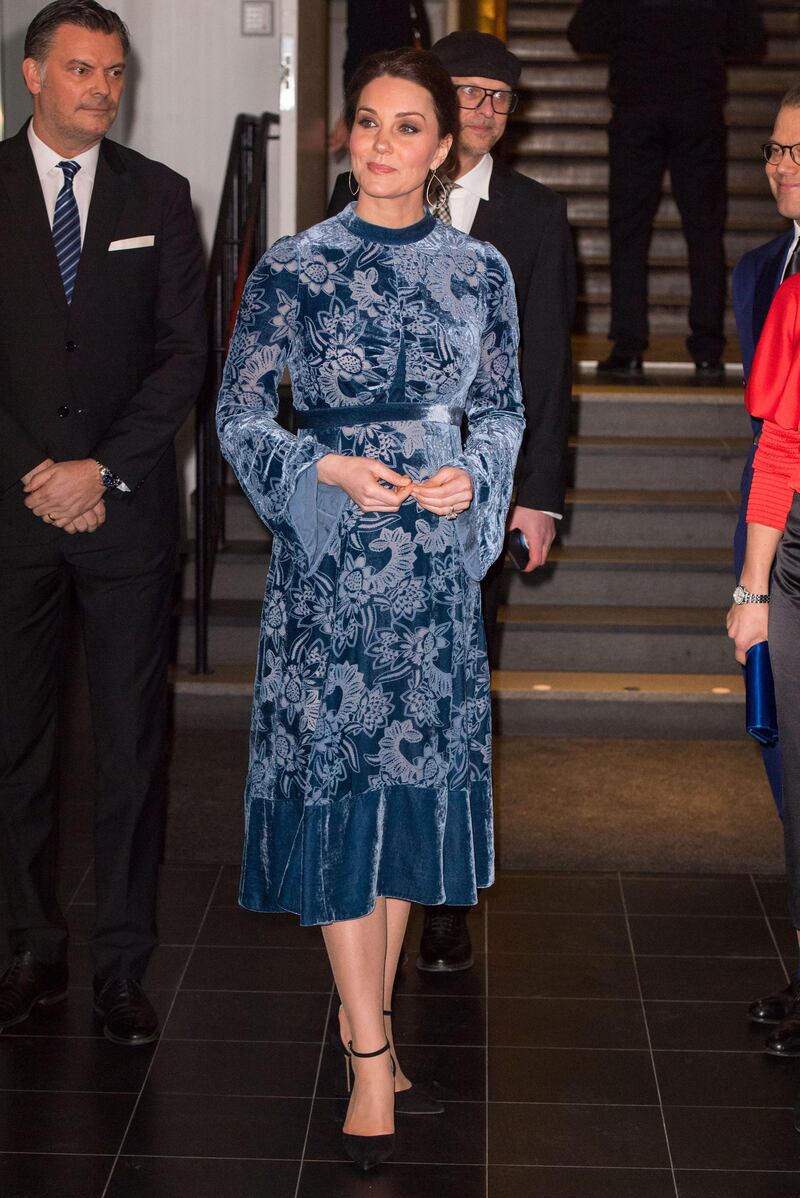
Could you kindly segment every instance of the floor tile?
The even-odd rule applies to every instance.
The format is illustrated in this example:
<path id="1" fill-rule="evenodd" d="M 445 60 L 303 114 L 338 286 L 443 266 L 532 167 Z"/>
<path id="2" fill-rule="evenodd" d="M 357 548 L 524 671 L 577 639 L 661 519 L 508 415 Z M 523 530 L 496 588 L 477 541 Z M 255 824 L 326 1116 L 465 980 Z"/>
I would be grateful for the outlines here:
<path id="1" fill-rule="evenodd" d="M 215 1095 L 182 1095 L 160 1094 L 147 1087 L 142 1097 L 124 1144 L 125 1155 L 256 1158 L 261 1159 L 300 1159 L 310 1105 L 307 1099 L 238 1097 Z"/>
<path id="2" fill-rule="evenodd" d="M 492 952 L 489 964 L 489 994 L 510 996 L 634 999 L 639 996 L 632 958 L 623 957 L 583 955 L 575 956 L 544 954 L 535 955 Z"/>
<path id="3" fill-rule="evenodd" d="M 796 967 L 798 959 L 798 945 L 797 932 L 791 920 L 787 918 L 772 916 L 769 922 L 779 948 L 791 971 Z"/>
<path id="4" fill-rule="evenodd" d="M 503 873 L 499 875 L 495 884 L 488 893 L 490 912 L 571 912 L 589 914 L 621 914 L 622 906 L 619 884 L 616 875 L 564 875 Z"/>
<path id="5" fill-rule="evenodd" d="M 762 916 L 761 904 L 748 876 L 710 877 L 635 875 L 623 875 L 622 882 L 627 910 L 631 914 L 730 916 Z"/>
<path id="6" fill-rule="evenodd" d="M 481 1045 L 486 1043 L 486 1006 L 485 999 L 461 996 L 451 997 L 421 997 L 396 995 L 393 1004 L 393 1028 L 398 1044 L 438 1045 L 449 1044 Z"/>
<path id="7" fill-rule="evenodd" d="M 694 1171 L 679 1170 L 676 1174 L 680 1198 L 796 1198 L 800 1191 L 800 1172 L 768 1172 Z"/>
<path id="8" fill-rule="evenodd" d="M 329 992 L 332 981 L 327 955 L 323 947 L 312 949 L 250 947 L 215 948 L 199 946 L 194 950 L 183 984 L 188 989 L 255 991 Z"/>
<path id="9" fill-rule="evenodd" d="M 785 879 L 773 879 L 756 877 L 755 881 L 761 901 L 768 916 L 784 917 L 788 916 L 788 906 L 787 885 Z"/>
<path id="10" fill-rule="evenodd" d="M 667 1002 L 649 1001 L 645 1004 L 652 1043 L 655 1049 L 680 1049 L 702 1051 L 752 1051 L 760 1054 L 766 1036 L 772 1028 L 751 1023 L 746 1014 L 751 995 L 738 1002 Z"/>
<path id="11" fill-rule="evenodd" d="M 489 952 L 509 952 L 628 955 L 631 951 L 625 919 L 622 915 L 613 915 L 526 913 L 495 913 L 490 906 L 488 919 L 489 927 Z"/>
<path id="12" fill-rule="evenodd" d="M 210 908 L 203 924 L 198 943 L 202 945 L 287 947 L 317 949 L 324 948 L 320 931 L 318 927 L 301 927 L 295 915 L 249 912 L 237 906 L 226 907 L 219 906 Z"/>
<path id="13" fill-rule="evenodd" d="M 447 1103 L 445 1113 L 434 1117 L 400 1118 L 396 1122 L 395 1152 L 392 1160 L 396 1163 L 434 1162 L 438 1164 L 480 1165 L 485 1163 L 485 1103 Z M 314 1106 L 305 1157 L 311 1160 L 341 1160 L 344 1156 L 341 1144 L 341 1130 L 346 1104 L 337 1100 L 317 1099 Z"/>
<path id="14" fill-rule="evenodd" d="M 82 1155 L 78 1156 L 56 1155 L 49 1153 L 31 1155 L 20 1153 L 0 1154 L 0 1192 L 7 1198 L 101 1198 L 114 1158 L 112 1154 L 106 1157 Z"/>
<path id="15" fill-rule="evenodd" d="M 800 1089 L 800 1060 L 783 1061 L 763 1053 L 707 1052 L 656 1052 L 655 1057 L 663 1104 L 673 1106 L 745 1107 L 791 1107 Z"/>
<path id="16" fill-rule="evenodd" d="M 395 988 L 395 994 L 426 996 L 477 996 L 485 994 L 486 982 L 486 959 L 482 952 L 475 951 L 473 968 L 449 973 L 434 973 L 418 970 L 415 965 L 416 953 L 409 955 L 403 967 L 399 970 Z"/>
<path id="17" fill-rule="evenodd" d="M 489 1103 L 489 1165 L 522 1165 L 624 1168 L 668 1168 L 669 1164 L 660 1110 L 656 1107 L 604 1106 Z"/>
<path id="18" fill-rule="evenodd" d="M 182 1039 L 288 1041 L 301 1041 L 319 1044 L 324 1033 L 329 1003 L 329 994 L 269 994 L 227 991 L 220 992 L 180 990 L 163 1034 L 166 1039 Z"/>
<path id="19" fill-rule="evenodd" d="M 800 1137 L 794 1128 L 792 1110 L 683 1107 L 665 1107 L 664 1111 L 675 1169 L 765 1170 L 796 1171 L 800 1162 Z"/>
<path id="20" fill-rule="evenodd" d="M 267 1161 L 154 1158 L 125 1156 L 120 1158 L 113 1174 L 106 1198 L 188 1198 L 252 1198 L 294 1198 L 300 1162 Z"/>
<path id="21" fill-rule="evenodd" d="M 47 1093 L 16 1090 L 0 1092 L 0 1152 L 19 1152 L 82 1153 L 93 1155 L 113 1153 L 117 1150 L 135 1102 L 134 1095 L 101 1093 Z"/>
<path id="22" fill-rule="evenodd" d="M 94 1014 L 92 1007 L 93 998 L 91 989 L 87 986 L 70 986 L 66 1001 L 50 1007 L 37 1007 L 23 1023 L 4 1030 L 0 1038 L 0 1046 L 8 1039 L 20 1037 L 89 1037 L 95 1039 L 102 1038 L 102 1026 Z M 157 1012 L 162 1023 L 169 1009 L 174 991 L 151 990 L 148 986 L 147 993 Z"/>
<path id="23" fill-rule="evenodd" d="M 725 958 L 640 957 L 636 959 L 644 998 L 656 1000 L 729 1001 L 741 1002 L 745 1006 L 757 995 L 769 993 L 785 984 L 781 979 L 782 969 L 777 959 Z"/>
<path id="24" fill-rule="evenodd" d="M 535 1047 L 602 1048 L 646 1049 L 647 1039 L 639 998 L 625 1001 L 571 999 L 492 997 L 489 1003 L 489 1043 L 493 1045 L 527 1045 Z"/>
<path id="25" fill-rule="evenodd" d="M 125 1051 L 105 1039 L 13 1036 L 0 1037 L 0 1090 L 77 1091 L 105 1091 L 138 1093 L 145 1079 L 153 1051 L 152 1046 L 144 1046 L 133 1051 Z"/>
<path id="26" fill-rule="evenodd" d="M 320 1044 L 275 1044 L 263 1043 L 164 1041 L 157 1053 L 148 1084 L 156 1092 L 189 1093 L 271 1097 L 276 1096 L 312 1097 L 320 1053 Z"/>
<path id="27" fill-rule="evenodd" d="M 542 1168 L 520 1166 L 512 1167 L 493 1167 L 489 1169 L 488 1198 L 644 1198 L 676 1198 L 671 1172 L 667 1170 L 610 1168 L 586 1169 L 566 1167 Z"/>
<path id="28" fill-rule="evenodd" d="M 658 1103 L 658 1096 L 649 1052 L 515 1048 L 490 1048 L 489 1055 L 489 1099 L 496 1102 L 615 1104 L 648 1105 Z"/>
<path id="29" fill-rule="evenodd" d="M 483 1046 L 401 1045 L 398 1050 L 398 1057 L 407 1076 L 442 1101 L 484 1101 L 486 1092 L 486 1051 Z M 324 1098 L 341 1098 L 347 1095 L 344 1055 L 326 1046 L 320 1073 L 317 1093 Z"/>
<path id="30" fill-rule="evenodd" d="M 776 958 L 775 947 L 765 920 L 761 917 L 677 916 L 630 916 L 630 924 L 636 955 L 724 957 L 753 957 Z"/>
<path id="31" fill-rule="evenodd" d="M 221 870 L 219 880 L 214 891 L 212 905 L 229 906 L 238 904 L 240 877 L 240 867 L 236 865 L 224 865 Z"/>
<path id="32" fill-rule="evenodd" d="M 365 1178 L 348 1162 L 304 1162 L 297 1198 L 362 1198 L 367 1193 L 379 1198 L 486 1198 L 485 1170 L 483 1166 L 468 1166 L 427 1164 L 423 1166 L 399 1164 L 393 1160 Z"/>
<path id="33" fill-rule="evenodd" d="M 204 904 L 195 901 L 191 903 L 160 903 L 157 919 L 158 938 L 161 946 L 189 946 L 193 944 L 203 918 Z M 95 922 L 95 905 L 88 902 L 70 906 L 67 916 L 72 944 L 85 944 L 93 933 Z"/>

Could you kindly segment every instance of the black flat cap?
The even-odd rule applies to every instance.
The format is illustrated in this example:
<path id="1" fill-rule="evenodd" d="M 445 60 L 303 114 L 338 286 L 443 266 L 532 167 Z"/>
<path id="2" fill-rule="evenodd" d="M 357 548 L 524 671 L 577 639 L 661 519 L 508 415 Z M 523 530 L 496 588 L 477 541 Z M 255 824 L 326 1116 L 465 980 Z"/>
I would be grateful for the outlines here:
<path id="1" fill-rule="evenodd" d="M 520 76 L 521 64 L 518 58 L 508 50 L 500 39 L 490 34 L 471 30 L 454 32 L 437 41 L 432 47 L 432 52 L 440 60 L 452 77 L 478 77 L 499 80 L 514 88 Z"/>

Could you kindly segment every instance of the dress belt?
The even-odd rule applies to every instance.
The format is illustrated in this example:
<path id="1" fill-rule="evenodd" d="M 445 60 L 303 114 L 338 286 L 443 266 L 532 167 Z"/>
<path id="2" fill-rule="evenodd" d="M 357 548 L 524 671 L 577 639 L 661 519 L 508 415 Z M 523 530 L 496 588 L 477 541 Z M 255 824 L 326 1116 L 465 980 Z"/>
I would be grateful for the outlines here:
<path id="1" fill-rule="evenodd" d="M 450 408 L 445 404 L 419 404 L 392 403 L 336 408 L 323 408 L 311 410 L 294 410 L 295 428 L 323 429 L 377 423 L 412 421 L 426 421 L 460 427 L 464 412 L 463 408 Z"/>

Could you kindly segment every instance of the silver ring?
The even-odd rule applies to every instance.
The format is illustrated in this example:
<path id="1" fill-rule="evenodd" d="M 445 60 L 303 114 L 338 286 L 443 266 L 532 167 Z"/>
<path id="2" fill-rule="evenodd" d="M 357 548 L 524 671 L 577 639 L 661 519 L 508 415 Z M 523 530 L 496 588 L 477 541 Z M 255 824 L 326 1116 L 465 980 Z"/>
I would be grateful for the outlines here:
<path id="1" fill-rule="evenodd" d="M 453 520 L 457 517 L 457 513 L 455 507 L 451 506 L 445 518 L 449 520 Z"/>

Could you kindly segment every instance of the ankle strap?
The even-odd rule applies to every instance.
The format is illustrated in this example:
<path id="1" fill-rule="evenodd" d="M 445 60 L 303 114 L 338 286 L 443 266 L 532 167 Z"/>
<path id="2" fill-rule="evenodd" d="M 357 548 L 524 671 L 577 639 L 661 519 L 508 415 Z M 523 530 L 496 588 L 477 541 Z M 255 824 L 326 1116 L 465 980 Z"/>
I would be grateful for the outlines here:
<path id="1" fill-rule="evenodd" d="M 392 1017 L 392 1010 L 384 1010 L 382 1014 L 386 1017 Z"/>
<path id="2" fill-rule="evenodd" d="M 381 1055 L 390 1050 L 390 1046 L 388 1039 L 383 1047 L 373 1052 L 363 1053 L 357 1052 L 353 1047 L 352 1040 L 348 1042 L 348 1047 L 351 1055 L 357 1058 L 373 1058 Z"/>

